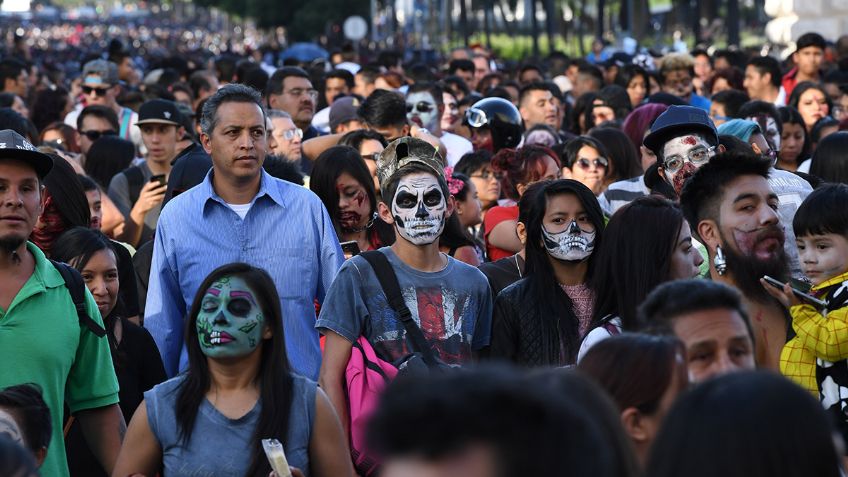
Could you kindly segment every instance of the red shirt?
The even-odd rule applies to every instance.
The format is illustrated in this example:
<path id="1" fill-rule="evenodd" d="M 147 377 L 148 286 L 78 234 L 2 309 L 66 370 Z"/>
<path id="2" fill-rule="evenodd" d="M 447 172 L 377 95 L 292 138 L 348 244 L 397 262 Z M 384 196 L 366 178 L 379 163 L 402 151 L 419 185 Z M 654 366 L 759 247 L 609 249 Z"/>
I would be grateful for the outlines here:
<path id="1" fill-rule="evenodd" d="M 518 205 L 512 206 L 497 206 L 493 207 L 486 213 L 484 221 L 484 235 L 486 246 L 487 256 L 490 261 L 494 261 L 514 255 L 515 252 L 506 250 L 492 246 L 489 242 L 488 238 L 491 231 L 499 224 L 505 221 L 510 220 L 517 221 L 518 217 Z"/>

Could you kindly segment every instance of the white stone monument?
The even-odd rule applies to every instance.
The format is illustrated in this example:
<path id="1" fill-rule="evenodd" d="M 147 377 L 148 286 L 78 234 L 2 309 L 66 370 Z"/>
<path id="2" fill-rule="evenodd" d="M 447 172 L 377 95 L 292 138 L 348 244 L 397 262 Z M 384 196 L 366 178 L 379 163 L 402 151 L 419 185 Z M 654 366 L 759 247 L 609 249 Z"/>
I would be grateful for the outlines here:
<path id="1" fill-rule="evenodd" d="M 766 26 L 766 34 L 769 40 L 775 43 L 786 45 L 790 45 L 790 52 L 794 50 L 794 41 L 803 34 L 809 32 L 816 32 L 820 34 L 827 40 L 835 41 L 839 36 L 848 32 L 848 0 L 765 0 L 765 12 L 773 18 Z"/>

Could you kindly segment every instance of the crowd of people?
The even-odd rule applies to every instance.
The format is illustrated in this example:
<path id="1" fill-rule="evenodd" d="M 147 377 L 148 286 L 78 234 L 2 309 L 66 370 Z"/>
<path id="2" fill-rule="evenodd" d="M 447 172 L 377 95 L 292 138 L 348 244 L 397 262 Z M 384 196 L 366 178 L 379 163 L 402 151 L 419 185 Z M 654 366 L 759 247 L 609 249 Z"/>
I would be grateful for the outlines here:
<path id="1" fill-rule="evenodd" d="M 400 52 L 384 51 L 370 61 L 348 47 L 333 52 L 327 63 L 297 64 L 241 49 L 195 61 L 177 49 L 164 58 L 117 41 L 53 75 L 38 41 L 18 42 L 0 60 L 0 360 L 0 476 L 280 476 L 262 440 L 279 439 L 294 476 L 715 476 L 845 476 L 848 410 L 848 130 L 848 35 L 833 42 L 807 32 L 786 61 L 732 49 L 631 57 L 622 51 L 575 60 L 560 53 L 515 64 L 501 61 L 483 47 L 454 49 L 441 64 L 407 63 Z"/>

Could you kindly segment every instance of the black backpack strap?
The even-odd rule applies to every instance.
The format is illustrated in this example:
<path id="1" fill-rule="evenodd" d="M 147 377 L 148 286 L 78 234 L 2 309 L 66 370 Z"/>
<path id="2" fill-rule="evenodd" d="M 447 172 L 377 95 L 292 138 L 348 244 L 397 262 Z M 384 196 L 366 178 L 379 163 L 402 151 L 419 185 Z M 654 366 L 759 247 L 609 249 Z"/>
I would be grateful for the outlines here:
<path id="1" fill-rule="evenodd" d="M 130 201 L 130 208 L 135 205 L 140 195 L 141 190 L 144 185 L 144 176 L 142 170 L 137 166 L 132 166 L 124 170 L 124 175 L 126 176 L 128 184 L 128 193 Z"/>
<path id="2" fill-rule="evenodd" d="M 394 270 L 385 254 L 376 250 L 364 252 L 360 254 L 372 267 L 392 309 L 398 314 L 414 347 L 414 351 L 420 352 L 425 363 L 430 367 L 437 367 L 438 363 L 430 346 L 419 327 L 415 322 L 410 311 L 404 302 L 401 290 Z"/>
<path id="3" fill-rule="evenodd" d="M 86 309 L 85 288 L 84 280 L 78 271 L 66 264 L 52 260 L 50 261 L 63 277 L 66 286 L 74 303 L 79 321 L 81 327 L 85 327 L 97 336 L 102 337 L 106 335 L 106 330 L 89 316 Z"/>

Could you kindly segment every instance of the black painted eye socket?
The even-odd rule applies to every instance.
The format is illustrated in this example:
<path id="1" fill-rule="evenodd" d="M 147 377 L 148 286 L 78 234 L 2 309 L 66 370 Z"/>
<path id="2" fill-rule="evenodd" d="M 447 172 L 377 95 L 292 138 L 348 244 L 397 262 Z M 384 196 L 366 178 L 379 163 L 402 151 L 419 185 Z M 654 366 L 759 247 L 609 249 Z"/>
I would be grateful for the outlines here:
<path id="1" fill-rule="evenodd" d="M 399 192 L 396 197 L 395 201 L 398 207 L 406 209 L 414 207 L 417 203 L 417 196 L 411 194 L 407 192 Z"/>
<path id="2" fill-rule="evenodd" d="M 245 316 L 249 313 L 251 309 L 251 305 L 249 301 L 245 299 L 239 298 L 233 300 L 229 302 L 228 307 L 228 311 L 235 316 Z"/>
<path id="3" fill-rule="evenodd" d="M 436 206 L 441 202 L 442 198 L 442 194 L 439 190 L 434 190 L 429 192 L 424 195 L 424 203 L 429 207 Z"/>

